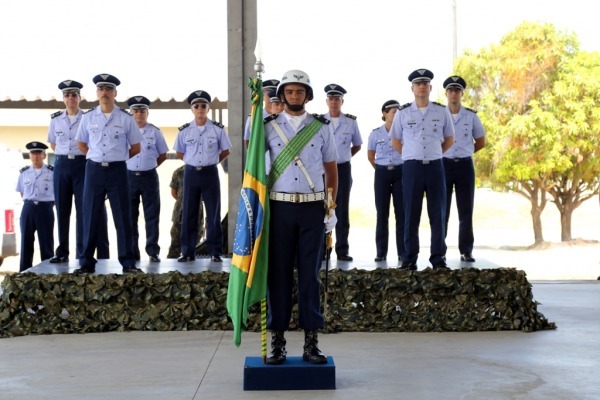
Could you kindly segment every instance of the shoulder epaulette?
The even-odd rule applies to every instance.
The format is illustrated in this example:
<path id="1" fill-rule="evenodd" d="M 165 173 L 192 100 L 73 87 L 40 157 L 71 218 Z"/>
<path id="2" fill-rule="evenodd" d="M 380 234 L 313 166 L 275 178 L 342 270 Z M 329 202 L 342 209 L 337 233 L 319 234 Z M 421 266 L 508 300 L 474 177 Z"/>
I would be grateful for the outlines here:
<path id="1" fill-rule="evenodd" d="M 356 120 L 357 118 L 356 116 L 349 114 L 345 114 L 345 116 L 351 119 Z"/>
<path id="2" fill-rule="evenodd" d="M 375 131 L 379 129 L 381 127 L 376 127 L 378 128 L 375 128 L 371 131 Z"/>
<path id="3" fill-rule="evenodd" d="M 53 119 L 61 115 L 64 111 L 61 110 L 51 114 L 51 119 Z"/>
<path id="4" fill-rule="evenodd" d="M 328 125 L 330 122 L 330 120 L 326 119 L 323 114 L 319 114 L 315 113 L 316 114 L 312 114 L 315 118 L 323 123 Z"/>
<path id="5" fill-rule="evenodd" d="M 94 110 L 95 110 L 96 107 L 93 107 L 88 110 L 83 113 L 86 114 Z"/>
<path id="6" fill-rule="evenodd" d="M 54 170 L 54 166 L 48 164 L 47 167 L 49 170 L 53 171 Z"/>
<path id="7" fill-rule="evenodd" d="M 189 123 L 187 123 L 183 125 L 178 128 L 179 131 L 181 131 L 186 128 L 191 124 Z"/>
<path id="8" fill-rule="evenodd" d="M 119 107 L 120 110 L 125 113 L 129 115 L 134 115 L 132 114 L 128 111 L 125 109 L 121 107 Z"/>
<path id="9" fill-rule="evenodd" d="M 279 114 L 272 114 L 266 117 L 265 117 L 263 121 L 265 124 L 270 122 L 271 121 L 276 119 L 277 118 Z"/>
<path id="10" fill-rule="evenodd" d="M 152 123 L 148 123 L 148 125 L 158 130 L 160 130 L 160 128 L 159 128 L 153 124 Z"/>
<path id="11" fill-rule="evenodd" d="M 432 102 L 432 103 L 443 107 L 446 107 L 446 105 L 433 101 Z"/>
<path id="12" fill-rule="evenodd" d="M 399 107 L 399 110 L 406 109 L 404 108 L 411 107 L 409 106 L 413 103 L 407 103 Z"/>
<path id="13" fill-rule="evenodd" d="M 30 168 L 30 166 L 26 166 L 21 169 L 18 171 L 21 173 L 25 171 Z"/>
<path id="14" fill-rule="evenodd" d="M 471 112 L 476 113 L 477 113 L 477 110 L 476 110 L 466 107 L 462 106 L 467 110 Z"/>
<path id="15" fill-rule="evenodd" d="M 224 126 L 223 124 L 217 121 L 212 120 L 212 123 L 217 126 L 221 128 L 225 127 Z"/>

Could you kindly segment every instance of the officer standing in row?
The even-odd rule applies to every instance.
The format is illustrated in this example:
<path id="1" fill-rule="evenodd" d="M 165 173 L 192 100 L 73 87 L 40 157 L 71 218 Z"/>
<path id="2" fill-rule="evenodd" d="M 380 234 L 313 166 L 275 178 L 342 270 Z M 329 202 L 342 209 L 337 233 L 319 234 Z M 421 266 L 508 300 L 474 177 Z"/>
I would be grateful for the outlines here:
<path id="1" fill-rule="evenodd" d="M 53 167 L 45 164 L 47 146 L 40 142 L 30 142 L 26 146 L 30 154 L 31 166 L 27 166 L 21 169 L 17 184 L 16 191 L 20 192 L 24 202 L 20 218 L 21 244 L 20 273 L 32 267 L 34 251 L 35 234 L 37 231 L 41 260 L 49 259 L 53 256 L 54 241 L 53 237 L 54 223 L 54 212 Z"/>
<path id="2" fill-rule="evenodd" d="M 408 77 L 415 98 L 414 102 L 403 105 L 395 115 L 391 129 L 392 145 L 403 157 L 403 194 L 405 217 L 405 230 L 404 235 L 406 256 L 400 269 L 405 270 L 416 270 L 419 251 L 419 229 L 424 194 L 426 195 L 427 207 L 431 231 L 431 252 L 429 260 L 434 269 L 448 269 L 444 257 L 446 249 L 445 242 L 445 215 L 446 191 L 442 155 L 454 144 L 454 130 L 450 116 L 444 106 L 429 100 L 432 87 L 430 83 L 434 76 L 432 72 L 426 69 L 419 69 L 412 72 Z"/>
<path id="3" fill-rule="evenodd" d="M 127 161 L 133 235 L 133 249 L 136 260 L 140 260 L 138 219 L 140 200 L 142 201 L 144 213 L 146 237 L 145 251 L 149 257 L 150 262 L 160 262 L 159 253 L 160 253 L 159 238 L 160 208 L 160 197 L 159 180 L 157 169 L 167 158 L 168 147 L 161 130 L 152 124 L 148 123 L 149 108 L 151 103 L 149 99 L 143 96 L 134 96 L 127 100 L 128 105 L 141 134 L 141 151 Z"/>
<path id="4" fill-rule="evenodd" d="M 376 230 L 376 247 L 377 251 L 375 262 L 386 261 L 388 251 L 390 200 L 393 200 L 396 232 L 396 246 L 398 259 L 401 263 L 405 255 L 404 236 L 404 225 L 405 221 L 403 203 L 402 174 L 402 156 L 392 146 L 392 138 L 390 134 L 391 126 L 395 115 L 400 106 L 398 100 L 387 100 L 382 107 L 382 119 L 386 123 L 372 131 L 368 139 L 368 159 L 375 170 L 374 182 L 375 204 L 377 213 Z"/>
<path id="5" fill-rule="evenodd" d="M 185 162 L 181 240 L 181 246 L 182 256 L 178 258 L 178 262 L 189 262 L 195 260 L 195 250 L 198 237 L 198 224 L 199 218 L 198 211 L 201 201 L 204 201 L 208 251 L 213 262 L 222 262 L 223 236 L 221 226 L 221 203 L 220 182 L 217 165 L 229 155 L 231 144 L 223 125 L 207 118 L 211 100 L 210 94 L 201 90 L 196 90 L 189 95 L 187 100 L 194 115 L 194 120 L 180 127 L 173 147 L 176 152 L 178 158 Z"/>
<path id="6" fill-rule="evenodd" d="M 272 99 L 275 95 L 276 90 L 278 85 L 280 81 L 276 79 L 270 79 L 263 81 L 263 117 L 266 117 L 271 114 L 276 113 L 271 110 L 272 104 Z M 251 130 L 251 114 L 247 118 L 244 128 L 244 139 L 245 147 L 248 148 Z M 267 166 L 271 163 L 267 163 Z"/>
<path id="7" fill-rule="evenodd" d="M 321 250 L 323 246 L 325 232 L 331 232 L 337 221 L 334 213 L 327 215 L 324 205 L 326 188 L 332 187 L 334 203 L 337 190 L 337 155 L 334 136 L 327 125 L 328 121 L 320 116 L 308 114 L 305 109 L 305 104 L 313 99 L 313 91 L 308 74 L 299 70 L 291 70 L 284 75 L 276 92 L 285 106 L 285 112 L 265 118 L 265 137 L 267 149 L 273 162 L 269 176 L 270 218 L 270 234 L 268 280 L 268 312 L 267 327 L 272 333 L 271 352 L 265 363 L 278 365 L 285 362 L 287 354 L 284 332 L 289 328 L 293 305 L 294 268 L 298 271 L 298 304 L 299 326 L 305 333 L 303 360 L 313 364 L 326 364 L 327 359 L 318 348 L 318 330 L 325 325 L 320 305 L 320 286 L 319 273 L 321 266 Z M 290 148 L 298 149 L 287 153 L 288 143 Z"/>
<path id="8" fill-rule="evenodd" d="M 94 273 L 97 261 L 93 256 L 94 247 L 98 236 L 97 228 L 99 223 L 101 210 L 107 195 L 110 202 L 115 227 L 117 232 L 118 258 L 124 273 L 136 273 L 142 271 L 135 266 L 136 261 L 133 251 L 133 235 L 129 194 L 129 185 L 126 161 L 140 152 L 141 135 L 133 117 L 125 110 L 115 105 L 116 88 L 120 83 L 119 79 L 109 74 L 99 74 L 92 79 L 97 88 L 98 106 L 91 109 L 83 115 L 76 138 L 79 148 L 87 159 L 84 193 L 84 235 L 83 252 L 79 260 L 80 268 L 75 270 L 75 274 Z"/>
<path id="9" fill-rule="evenodd" d="M 66 80 L 59 83 L 58 88 L 62 91 L 65 110 L 52 114 L 48 132 L 48 141 L 56 155 L 54 170 L 54 189 L 58 229 L 58 244 L 55 255 L 48 262 L 53 263 L 60 263 L 67 262 L 69 257 L 69 236 L 73 198 L 75 202 L 76 222 L 76 259 L 81 255 L 83 247 L 83 218 L 82 209 L 86 159 L 77 146 L 75 138 L 83 113 L 79 106 L 81 100 L 80 91 L 83 85 L 75 80 Z M 102 211 L 102 217 L 98 228 L 100 232 L 97 253 L 98 258 L 109 259 L 109 245 L 107 227 L 106 207 Z"/>
<path id="10" fill-rule="evenodd" d="M 455 141 L 452 147 L 445 153 L 443 158 L 445 174 L 446 190 L 446 224 L 445 238 L 447 234 L 448 224 L 451 210 L 453 189 L 455 189 L 459 221 L 459 230 L 458 245 L 461 256 L 461 261 L 470 262 L 475 262 L 472 253 L 474 244 L 473 223 L 473 217 L 475 186 L 475 171 L 472 158 L 473 154 L 485 147 L 486 141 L 484 128 L 481 121 L 477 115 L 476 111 L 462 106 L 462 96 L 467 84 L 462 77 L 454 75 L 446 79 L 443 84 L 448 101 L 448 109 L 453 121 L 455 133 Z"/>
<path id="11" fill-rule="evenodd" d="M 338 185 L 336 215 L 338 219 L 335 229 L 336 242 L 335 249 L 338 261 L 352 261 L 353 259 L 349 254 L 349 243 L 348 239 L 350 230 L 349 209 L 350 194 L 352 186 L 351 159 L 361 148 L 362 138 L 354 115 L 341 113 L 341 109 L 344 102 L 344 95 L 348 92 L 341 86 L 333 83 L 325 86 L 324 90 L 327 96 L 326 102 L 329 111 L 323 117 L 331 121 L 329 127 L 335 138 L 338 156 L 337 164 L 338 174 Z"/>

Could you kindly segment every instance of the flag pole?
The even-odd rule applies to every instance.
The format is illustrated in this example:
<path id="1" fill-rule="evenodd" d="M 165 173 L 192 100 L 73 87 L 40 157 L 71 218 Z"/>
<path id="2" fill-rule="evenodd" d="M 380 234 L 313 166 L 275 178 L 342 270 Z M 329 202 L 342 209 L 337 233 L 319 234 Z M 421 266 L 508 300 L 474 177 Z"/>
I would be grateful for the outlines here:
<path id="1" fill-rule="evenodd" d="M 261 352 L 263 364 L 266 364 L 267 352 L 267 333 L 266 322 L 267 310 L 266 297 L 261 298 L 261 315 L 260 319 L 261 323 Z M 264 72 L 264 65 L 261 60 L 262 55 L 262 51 L 259 37 L 257 38 L 255 50 L 255 54 L 256 60 L 254 67 L 256 73 L 257 85 L 260 81 L 261 88 L 262 90 L 262 75 Z M 263 102 L 262 95 L 258 100 L 259 102 Z M 253 111 L 256 111 L 256 107 L 253 107 Z M 255 120 L 253 115 L 251 120 Z"/>

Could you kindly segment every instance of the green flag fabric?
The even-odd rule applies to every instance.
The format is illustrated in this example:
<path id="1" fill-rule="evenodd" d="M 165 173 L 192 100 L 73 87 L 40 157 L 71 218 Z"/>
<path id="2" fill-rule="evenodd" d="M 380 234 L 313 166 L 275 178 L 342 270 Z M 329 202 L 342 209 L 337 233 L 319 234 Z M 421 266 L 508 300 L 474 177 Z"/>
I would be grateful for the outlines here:
<path id="1" fill-rule="evenodd" d="M 269 241 L 269 203 L 266 182 L 265 149 L 265 133 L 263 119 L 263 101 L 262 80 L 249 78 L 249 86 L 252 91 L 252 103 L 251 132 L 243 181 L 240 195 L 234 240 L 230 275 L 228 284 L 227 309 L 234 328 L 234 344 L 239 347 L 241 343 L 241 332 L 246 329 L 249 307 L 266 297 Z"/>

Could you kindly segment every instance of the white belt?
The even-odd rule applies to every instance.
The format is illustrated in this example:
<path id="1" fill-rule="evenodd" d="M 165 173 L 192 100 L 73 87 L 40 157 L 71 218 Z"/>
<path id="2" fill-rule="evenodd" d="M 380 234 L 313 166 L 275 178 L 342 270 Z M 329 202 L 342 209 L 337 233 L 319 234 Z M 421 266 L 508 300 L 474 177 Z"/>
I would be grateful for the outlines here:
<path id="1" fill-rule="evenodd" d="M 272 200 L 289 202 L 298 203 L 308 202 L 321 201 L 325 199 L 325 192 L 309 193 L 290 193 L 270 192 L 269 197 Z"/>

